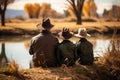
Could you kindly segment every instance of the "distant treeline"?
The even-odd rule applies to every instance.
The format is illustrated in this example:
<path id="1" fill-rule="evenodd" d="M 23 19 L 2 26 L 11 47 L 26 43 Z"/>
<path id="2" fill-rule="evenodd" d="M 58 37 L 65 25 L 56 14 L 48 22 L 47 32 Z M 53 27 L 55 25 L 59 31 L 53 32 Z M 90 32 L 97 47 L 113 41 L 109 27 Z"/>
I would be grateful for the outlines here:
<path id="1" fill-rule="evenodd" d="M 114 4 L 110 10 L 108 10 L 104 9 L 103 15 L 104 17 L 115 18 L 118 20 L 116 21 L 120 21 L 120 6 L 115 5 Z"/>
<path id="2" fill-rule="evenodd" d="M 32 3 L 34 4 L 30 3 L 26 3 L 28 4 L 25 4 L 24 9 L 26 13 L 27 18 L 36 18 L 49 16 L 50 17 L 56 18 L 57 17 L 61 17 L 61 14 L 57 13 L 54 9 L 52 9 L 50 4 L 49 3 L 45 3 L 41 4 L 41 5 L 37 3 Z"/>
<path id="3" fill-rule="evenodd" d="M 64 9 L 64 14 L 63 15 L 57 12 L 53 9 L 52 9 L 50 4 L 48 3 L 42 3 L 41 5 L 37 3 L 32 3 L 34 4 L 30 3 L 26 3 L 28 4 L 25 4 L 24 9 L 26 13 L 28 18 L 36 18 L 43 17 L 47 16 L 55 18 L 60 17 L 58 18 L 65 16 L 74 16 L 74 12 L 71 6 L 69 4 L 68 7 L 65 11 Z M 97 16 L 97 7 L 95 2 L 93 1 L 95 0 L 89 0 L 85 2 L 83 6 L 83 12 L 82 10 L 83 16 L 89 17 L 93 17 Z"/>

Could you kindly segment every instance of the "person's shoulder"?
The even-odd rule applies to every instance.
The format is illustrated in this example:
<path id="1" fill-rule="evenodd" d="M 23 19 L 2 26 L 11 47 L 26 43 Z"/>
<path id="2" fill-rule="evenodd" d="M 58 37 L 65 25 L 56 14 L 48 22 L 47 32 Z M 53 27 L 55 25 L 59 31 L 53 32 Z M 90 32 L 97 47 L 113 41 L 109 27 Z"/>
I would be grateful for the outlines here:
<path id="1" fill-rule="evenodd" d="M 41 36 L 41 32 L 40 34 L 36 34 L 38 35 L 32 37 L 33 40 Z"/>
<path id="2" fill-rule="evenodd" d="M 49 35 L 52 37 L 56 40 L 58 40 L 58 39 L 55 35 L 51 34 Z"/>
<path id="3" fill-rule="evenodd" d="M 91 45 L 93 45 L 92 42 L 88 41 L 87 42 Z"/>

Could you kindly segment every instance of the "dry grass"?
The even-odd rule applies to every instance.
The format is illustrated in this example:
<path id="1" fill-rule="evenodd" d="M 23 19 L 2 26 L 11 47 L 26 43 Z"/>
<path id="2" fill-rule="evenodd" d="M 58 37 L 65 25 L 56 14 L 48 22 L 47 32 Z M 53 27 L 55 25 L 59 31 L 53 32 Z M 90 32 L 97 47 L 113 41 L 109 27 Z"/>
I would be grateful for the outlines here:
<path id="1" fill-rule="evenodd" d="M 0 70 L 0 80 L 11 80 L 9 79 L 14 80 L 24 80 L 25 78 L 22 73 L 23 72 L 19 70 L 19 67 L 17 63 L 13 60 L 8 63 L 8 67 L 3 70 L 4 69 L 0 68 L 1 72 Z"/>
<path id="2" fill-rule="evenodd" d="M 103 58 L 102 57 L 103 65 L 106 67 L 104 68 L 108 70 L 107 74 L 108 73 L 111 74 L 113 79 L 118 80 L 120 80 L 120 39 L 119 38 L 115 36 L 115 32 L 112 38 L 108 49 Z M 115 31 L 116 33 L 116 30 Z"/>
<path id="3" fill-rule="evenodd" d="M 79 29 L 78 28 L 82 27 L 86 27 L 88 29 L 97 29 L 101 31 L 106 29 L 106 25 L 107 26 L 111 27 L 109 28 L 114 27 L 120 27 L 120 23 L 118 22 L 104 22 L 100 20 L 99 20 L 96 22 L 83 22 L 83 24 L 81 25 L 76 25 L 76 22 L 69 22 L 57 19 L 51 19 L 51 22 L 56 26 L 52 28 L 53 33 L 54 32 L 57 32 L 61 30 L 64 26 L 65 27 L 71 28 L 69 29 L 75 32 Z M 8 22 L 6 23 L 6 27 L 1 27 L 0 25 L 0 30 L 2 30 L 9 29 L 7 30 L 17 28 L 28 30 L 37 30 L 36 25 L 37 24 L 41 22 L 41 18 L 40 20 L 38 19 L 32 19 L 30 20 L 26 20 L 20 21 L 18 22 L 14 20 L 10 22 Z"/>
<path id="4" fill-rule="evenodd" d="M 18 64 L 13 60 L 9 62 L 8 65 L 8 69 L 10 73 L 17 74 L 19 73 L 19 69 L 18 71 L 19 67 Z"/>

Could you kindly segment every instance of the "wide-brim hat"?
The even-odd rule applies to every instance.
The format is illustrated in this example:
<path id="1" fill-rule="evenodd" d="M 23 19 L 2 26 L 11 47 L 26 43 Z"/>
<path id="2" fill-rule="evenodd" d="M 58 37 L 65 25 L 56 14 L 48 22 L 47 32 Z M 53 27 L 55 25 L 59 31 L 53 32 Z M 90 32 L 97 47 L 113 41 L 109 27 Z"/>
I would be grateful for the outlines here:
<path id="1" fill-rule="evenodd" d="M 85 37 L 90 37 L 91 35 L 87 33 L 87 32 L 86 28 L 80 28 L 79 27 L 78 32 L 77 34 L 74 34 L 74 36 L 78 37 L 87 38 Z"/>
<path id="2" fill-rule="evenodd" d="M 40 27 L 47 29 L 45 28 L 50 28 L 54 27 L 53 23 L 52 25 L 49 18 L 43 18 L 42 22 L 36 25 L 37 27 L 42 26 Z"/>
<path id="3" fill-rule="evenodd" d="M 60 38 L 64 39 L 68 39 L 72 37 L 73 36 L 73 32 L 70 32 L 68 28 L 63 28 L 63 30 L 58 34 Z"/>

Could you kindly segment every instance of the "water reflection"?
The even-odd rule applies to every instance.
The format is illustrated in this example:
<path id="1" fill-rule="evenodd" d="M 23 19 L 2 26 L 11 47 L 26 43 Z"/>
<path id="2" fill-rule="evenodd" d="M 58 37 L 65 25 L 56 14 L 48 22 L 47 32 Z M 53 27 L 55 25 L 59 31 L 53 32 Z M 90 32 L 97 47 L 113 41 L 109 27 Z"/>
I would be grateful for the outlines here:
<path id="1" fill-rule="evenodd" d="M 110 40 L 98 40 L 100 39 L 96 40 L 96 44 L 94 46 L 94 55 L 95 57 L 99 57 L 103 56 L 103 52 L 104 54 L 107 50 L 110 43 Z"/>
<path id="2" fill-rule="evenodd" d="M 6 56 L 7 57 L 5 58 L 9 61 L 3 62 L 6 63 L 12 60 L 16 60 L 14 61 L 19 65 L 20 69 L 28 69 L 29 67 L 29 63 L 31 59 L 32 56 L 30 56 L 27 49 L 25 48 L 24 43 L 25 42 L 8 42 L 4 44 L 7 46 L 4 47 L 3 45 L 4 49 L 3 48 L 2 52 L 6 51 L 6 55 L 5 54 L 4 57 Z"/>
<path id="3" fill-rule="evenodd" d="M 7 63 L 12 60 L 15 60 L 18 65 L 19 65 L 20 69 L 28 69 L 30 67 L 29 64 L 32 58 L 31 54 L 30 56 L 28 51 L 29 47 L 29 43 L 31 38 L 27 39 L 29 40 L 24 39 L 26 40 L 18 41 L 17 42 L 15 41 L 6 42 L 4 43 L 0 42 L 0 50 L 1 54 L 0 55 L 0 66 L 6 66 L 6 62 Z M 106 51 L 108 46 L 109 46 L 110 40 L 108 39 L 102 40 L 104 39 L 88 39 L 93 43 L 94 47 L 94 55 L 95 57 L 102 56 L 105 51 Z M 71 39 L 74 43 L 80 39 L 76 38 L 78 39 L 73 38 Z"/>
<path id="4" fill-rule="evenodd" d="M 1 47 L 0 60 L 0 67 L 4 67 L 8 65 L 6 63 L 8 62 L 5 51 L 5 43 L 1 43 Z"/>

